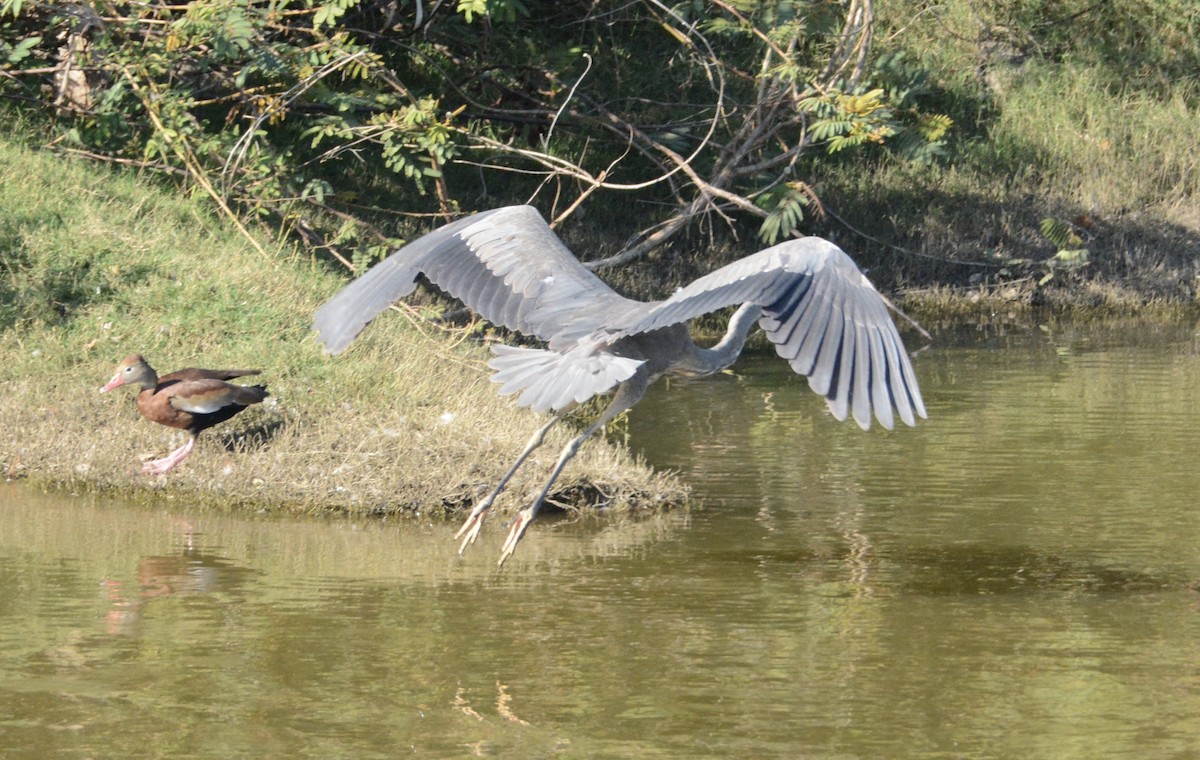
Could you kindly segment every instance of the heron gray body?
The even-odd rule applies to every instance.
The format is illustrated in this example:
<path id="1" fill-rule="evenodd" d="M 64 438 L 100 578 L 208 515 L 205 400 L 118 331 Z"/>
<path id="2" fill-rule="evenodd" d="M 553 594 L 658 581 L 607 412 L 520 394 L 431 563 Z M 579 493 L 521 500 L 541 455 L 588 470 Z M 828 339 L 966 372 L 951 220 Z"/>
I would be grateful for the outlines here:
<path id="1" fill-rule="evenodd" d="M 508 557 L 562 468 L 586 438 L 640 399 L 649 385 L 661 375 L 703 376 L 722 370 L 736 360 L 751 329 L 761 327 L 779 355 L 823 397 L 837 420 L 852 415 L 860 428 L 869 429 L 873 417 L 890 430 L 897 414 L 907 426 L 926 415 L 915 375 L 884 300 L 848 256 L 831 242 L 813 237 L 786 241 L 734 262 L 683 287 L 662 301 L 640 302 L 619 295 L 582 265 L 531 206 L 514 206 L 485 211 L 444 226 L 404 246 L 340 291 L 316 312 L 313 326 L 329 353 L 341 353 L 370 321 L 396 300 L 412 293 L 420 274 L 489 321 L 546 342 L 545 349 L 494 345 L 490 366 L 503 394 L 519 394 L 517 404 L 556 415 L 537 433 L 497 488 L 477 506 L 460 533 L 467 532 L 464 546 L 475 538 L 486 510 L 551 425 L 576 404 L 611 390 L 614 397 L 599 419 L 567 445 L 537 501 L 519 514 L 500 560 Z M 739 303 L 724 338 L 711 349 L 692 342 L 687 325 L 693 318 Z"/>

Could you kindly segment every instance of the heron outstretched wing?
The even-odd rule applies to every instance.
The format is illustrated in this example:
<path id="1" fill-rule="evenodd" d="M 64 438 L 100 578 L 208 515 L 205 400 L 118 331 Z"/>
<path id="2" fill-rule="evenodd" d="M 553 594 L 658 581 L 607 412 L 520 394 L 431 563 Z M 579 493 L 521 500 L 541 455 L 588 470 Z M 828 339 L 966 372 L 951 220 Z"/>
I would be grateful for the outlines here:
<path id="1" fill-rule="evenodd" d="M 751 302 L 764 308 L 759 324 L 780 355 L 798 373 L 807 377 L 811 389 L 826 397 L 833 414 L 841 421 L 850 411 L 861 428 L 869 427 L 872 414 L 887 428 L 893 427 L 893 407 L 907 425 L 915 424 L 914 415 L 927 416 L 912 367 L 883 298 L 841 248 L 821 238 L 810 237 L 785 242 L 739 260 L 694 281 L 663 301 L 649 306 L 618 328 L 621 335 L 640 333 L 683 322 L 727 306 Z"/>
<path id="2" fill-rule="evenodd" d="M 446 225 L 404 246 L 339 292 L 315 313 L 313 327 L 330 353 L 339 354 L 370 321 L 395 301 L 413 292 L 419 273 L 490 322 L 548 342 L 553 349 L 564 349 L 604 325 L 607 318 L 635 312 L 641 303 L 624 298 L 585 268 L 561 241 L 533 206 L 513 206 L 482 212 Z"/>

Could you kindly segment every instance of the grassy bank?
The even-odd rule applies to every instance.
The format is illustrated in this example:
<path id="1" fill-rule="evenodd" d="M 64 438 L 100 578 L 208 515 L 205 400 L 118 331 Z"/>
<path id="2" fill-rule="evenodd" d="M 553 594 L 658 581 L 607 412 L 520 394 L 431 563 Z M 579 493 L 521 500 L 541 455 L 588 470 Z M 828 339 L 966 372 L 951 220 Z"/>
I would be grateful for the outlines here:
<path id="1" fill-rule="evenodd" d="M 869 269 L 876 283 L 919 312 L 967 315 L 1043 308 L 1091 317 L 1142 314 L 1169 319 L 1197 306 L 1200 278 L 1200 79 L 1200 6 L 1192 0 L 936 0 L 871 2 L 869 47 L 856 65 L 841 55 L 859 44 L 839 34 L 848 3 L 684 3 L 664 17 L 658 4 L 632 2 L 599 14 L 586 2 L 524 14 L 511 3 L 464 3 L 428 19 L 378 2 L 305 4 L 281 26 L 274 6 L 213 1 L 157 6 L 151 15 L 100 8 L 84 27 L 49 4 L 17 3 L 1 21 L 12 43 L 0 42 L 2 116 L 40 119 L 41 143 L 137 167 L 185 187 L 219 185 L 238 213 L 263 219 L 312 248 L 361 262 L 375 258 L 437 214 L 536 199 L 542 209 L 575 210 L 561 230 L 585 253 L 609 255 L 701 197 L 724 200 L 706 207 L 639 265 L 614 275 L 639 296 L 661 297 L 680 282 L 761 246 L 759 210 L 839 243 Z M 62 86 L 73 70 L 87 75 Z"/>
<path id="2" fill-rule="evenodd" d="M 816 173 L 820 195 L 838 215 L 818 231 L 857 249 L 883 285 L 914 304 L 959 310 L 987 300 L 991 309 L 1043 307 L 1088 318 L 1148 313 L 1155 318 L 1195 318 L 1200 280 L 1200 162 L 1195 147 L 1200 138 L 1200 90 L 1195 75 L 1200 49 L 1191 33 L 1200 13 L 1192 3 L 1085 2 L 1033 3 L 901 0 L 877 5 L 880 40 L 928 77 L 924 81 L 931 108 L 951 115 L 956 123 L 943 157 L 927 167 L 880 157 L 867 161 L 852 156 Z M 1074 238 L 1065 244 L 1044 234 L 1043 223 L 1050 218 Z M 1087 262 L 1057 255 L 1063 249 L 1087 249 Z"/>
<path id="3" fill-rule="evenodd" d="M 450 345 L 445 334 L 392 313 L 344 356 L 325 357 L 308 329 L 312 311 L 344 282 L 312 259 L 262 240 L 266 255 L 214 219 L 205 203 L 177 197 L 132 177 L 0 140 L 0 384 L 0 465 L 8 477 L 118 492 L 133 497 L 296 511 L 375 514 L 448 511 L 464 507 L 497 481 L 541 419 L 498 397 L 487 377 L 484 349 L 471 341 Z M 123 355 L 141 351 L 161 373 L 184 366 L 261 367 L 272 398 L 204 435 L 193 458 L 163 478 L 140 475 L 139 459 L 162 455 L 180 442 L 182 434 L 140 419 L 128 388 L 102 397 L 96 393 Z M 597 440 L 588 444 L 559 481 L 560 496 L 626 506 L 680 501 L 681 486 L 632 462 L 628 453 Z M 502 508 L 516 507 L 543 477 L 571 430 L 564 425 L 520 474 Z"/>

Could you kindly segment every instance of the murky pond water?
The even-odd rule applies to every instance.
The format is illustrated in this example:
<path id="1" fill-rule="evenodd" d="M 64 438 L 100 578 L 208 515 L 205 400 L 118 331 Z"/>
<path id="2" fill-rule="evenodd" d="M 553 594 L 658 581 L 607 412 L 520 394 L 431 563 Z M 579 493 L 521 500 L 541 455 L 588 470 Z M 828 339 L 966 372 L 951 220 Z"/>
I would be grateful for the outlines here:
<path id="1" fill-rule="evenodd" d="M 679 470 L 704 503 L 692 510 L 641 521 L 537 523 L 506 570 L 493 569 L 502 532 L 495 523 L 463 561 L 455 557 L 452 524 L 298 521 L 201 513 L 170 501 L 151 511 L 94 499 L 0 486 L 0 755 L 7 757 L 496 757 L 1155 758 L 1200 756 L 1200 425 L 1200 344 L 1190 330 L 1070 333 L 1029 330 L 942 339 L 916 362 L 932 419 L 915 430 L 864 433 L 832 421 L 802 383 L 775 362 L 752 363 L 744 373 L 659 389 L 631 415 L 629 438 L 654 464 Z"/>

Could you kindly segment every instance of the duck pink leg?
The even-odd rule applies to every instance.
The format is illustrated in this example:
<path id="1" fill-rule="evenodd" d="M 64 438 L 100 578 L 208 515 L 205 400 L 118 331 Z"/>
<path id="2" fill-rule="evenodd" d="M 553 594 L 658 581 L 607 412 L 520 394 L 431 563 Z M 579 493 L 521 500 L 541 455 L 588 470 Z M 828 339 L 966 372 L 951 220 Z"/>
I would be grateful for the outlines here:
<path id="1" fill-rule="evenodd" d="M 194 447 L 196 440 L 195 436 L 189 436 L 188 440 L 181 446 L 163 458 L 155 460 L 149 461 L 143 464 L 142 472 L 146 474 L 163 474 L 169 471 L 190 454 Z"/>

